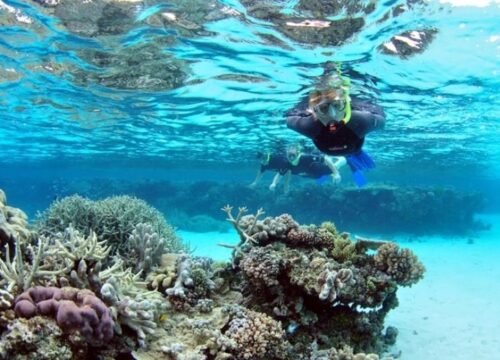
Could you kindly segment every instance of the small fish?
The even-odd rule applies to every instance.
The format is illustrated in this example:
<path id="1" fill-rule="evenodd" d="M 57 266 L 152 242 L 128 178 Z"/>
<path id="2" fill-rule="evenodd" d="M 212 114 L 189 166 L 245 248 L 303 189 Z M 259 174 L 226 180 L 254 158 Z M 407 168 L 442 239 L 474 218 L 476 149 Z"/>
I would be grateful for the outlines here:
<path id="1" fill-rule="evenodd" d="M 286 331 L 287 331 L 288 334 L 293 335 L 298 328 L 300 326 L 297 323 L 293 322 L 289 324 Z"/>

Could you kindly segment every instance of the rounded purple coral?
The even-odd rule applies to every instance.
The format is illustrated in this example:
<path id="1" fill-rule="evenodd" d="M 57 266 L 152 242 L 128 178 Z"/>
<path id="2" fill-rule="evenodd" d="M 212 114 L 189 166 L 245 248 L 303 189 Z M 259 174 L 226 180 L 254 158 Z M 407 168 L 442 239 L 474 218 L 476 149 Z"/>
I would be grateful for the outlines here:
<path id="1" fill-rule="evenodd" d="M 65 300 L 61 300 L 58 311 L 56 316 L 56 320 L 59 326 L 64 330 L 76 330 L 83 326 L 84 322 L 81 315 L 81 310 L 73 301 Z"/>
<path id="2" fill-rule="evenodd" d="M 57 313 L 59 306 L 59 301 L 52 299 L 46 299 L 48 300 L 43 300 L 37 303 L 36 307 L 38 314 L 42 315 L 53 316 Z"/>
<path id="3" fill-rule="evenodd" d="M 35 305 L 31 302 L 29 300 L 21 299 L 20 300 L 16 299 L 16 303 L 14 309 L 17 316 L 26 318 L 30 318 L 36 315 L 37 315 L 37 309 Z"/>
<path id="4" fill-rule="evenodd" d="M 79 331 L 87 340 L 108 341 L 114 336 L 114 323 L 111 317 L 109 308 L 92 292 L 88 290 L 81 290 L 73 288 L 65 288 L 61 289 L 53 287 L 44 287 L 39 286 L 29 289 L 17 297 L 15 301 L 15 311 L 18 316 L 28 318 L 38 315 L 54 316 L 58 324 L 65 332 Z"/>

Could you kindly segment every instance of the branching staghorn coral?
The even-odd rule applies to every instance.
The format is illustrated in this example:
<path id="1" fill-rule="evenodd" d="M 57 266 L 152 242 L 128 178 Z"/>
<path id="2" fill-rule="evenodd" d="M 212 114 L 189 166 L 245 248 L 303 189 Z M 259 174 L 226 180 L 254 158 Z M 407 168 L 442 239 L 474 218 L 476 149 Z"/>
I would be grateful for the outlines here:
<path id="1" fill-rule="evenodd" d="M 89 234 L 92 230 L 97 232 L 98 219 L 94 209 L 94 202 L 88 199 L 78 195 L 73 195 L 54 201 L 47 210 L 37 215 L 37 219 L 35 222 L 35 228 L 38 233 L 51 236 L 65 231 L 66 228 L 71 227 L 85 234 Z"/>
<path id="2" fill-rule="evenodd" d="M 244 230 L 240 224 L 245 213 L 248 211 L 246 207 L 240 207 L 236 218 L 233 217 L 232 212 L 233 207 L 226 205 L 221 209 L 228 215 L 226 220 L 231 223 L 238 233 L 240 237 L 240 242 L 236 245 L 229 245 L 220 243 L 219 245 L 225 247 L 233 249 L 233 266 L 237 264 L 238 255 L 242 255 L 244 250 L 259 242 L 253 237 L 248 235 Z M 248 226 L 251 230 L 256 223 L 258 218 L 258 217 L 264 213 L 263 209 L 259 209 L 256 214 L 253 218 L 251 223 Z"/>
<path id="3" fill-rule="evenodd" d="M 70 226 L 63 233 L 59 233 L 52 237 L 51 241 L 56 245 L 47 252 L 50 255 L 55 255 L 63 257 L 75 262 L 80 260 L 93 261 L 101 261 L 107 258 L 111 251 L 111 247 L 106 245 L 106 241 L 99 241 L 94 231 L 91 231 L 87 238 L 83 237 L 77 230 Z"/>
<path id="4" fill-rule="evenodd" d="M 5 260 L 0 259 L 0 275 L 7 291 L 12 292 L 16 287 L 18 291 L 23 291 L 29 288 L 32 284 L 36 284 L 51 280 L 59 275 L 64 274 L 70 271 L 71 266 L 67 264 L 63 267 L 55 270 L 49 270 L 50 264 L 44 264 L 43 260 L 47 255 L 47 247 L 48 239 L 40 235 L 36 246 L 29 244 L 27 248 L 29 254 L 28 259 L 31 259 L 31 264 L 24 259 L 19 239 L 16 238 L 15 247 L 16 251 L 12 261 L 9 246 L 6 247 L 6 253 Z"/>
<path id="5" fill-rule="evenodd" d="M 239 260 L 239 256 L 252 247 L 258 245 L 264 245 L 272 240 L 279 239 L 285 240 L 290 231 L 298 228 L 298 224 L 293 219 L 290 215 L 286 214 L 274 218 L 268 217 L 261 221 L 257 219 L 265 213 L 262 209 L 258 209 L 255 215 L 245 215 L 248 211 L 246 207 L 240 207 L 236 218 L 233 217 L 232 212 L 233 207 L 226 205 L 222 210 L 228 215 L 226 220 L 231 223 L 238 233 L 240 237 L 240 242 L 236 245 L 219 244 L 219 245 L 233 249 L 233 266 L 236 266 Z"/>

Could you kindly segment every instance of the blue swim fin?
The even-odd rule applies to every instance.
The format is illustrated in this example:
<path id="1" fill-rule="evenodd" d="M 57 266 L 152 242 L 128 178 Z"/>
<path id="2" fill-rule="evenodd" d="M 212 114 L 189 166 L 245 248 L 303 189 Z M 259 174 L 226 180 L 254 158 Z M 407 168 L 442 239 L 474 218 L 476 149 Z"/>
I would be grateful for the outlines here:
<path id="1" fill-rule="evenodd" d="M 360 170 L 356 170 L 358 171 L 353 172 L 353 179 L 357 186 L 361 188 L 362 187 L 364 187 L 367 183 L 367 181 L 362 171 Z"/>
<path id="2" fill-rule="evenodd" d="M 352 172 L 354 181 L 358 187 L 362 187 L 366 185 L 367 181 L 363 173 L 364 170 L 369 170 L 375 168 L 375 164 L 372 158 L 365 152 L 361 150 L 357 153 L 353 155 L 350 155 L 346 157 L 347 162 Z"/>
<path id="3" fill-rule="evenodd" d="M 357 170 L 367 170 L 375 168 L 375 164 L 372 158 L 365 152 L 361 150 L 357 153 L 346 157 L 347 162 L 353 173 Z"/>

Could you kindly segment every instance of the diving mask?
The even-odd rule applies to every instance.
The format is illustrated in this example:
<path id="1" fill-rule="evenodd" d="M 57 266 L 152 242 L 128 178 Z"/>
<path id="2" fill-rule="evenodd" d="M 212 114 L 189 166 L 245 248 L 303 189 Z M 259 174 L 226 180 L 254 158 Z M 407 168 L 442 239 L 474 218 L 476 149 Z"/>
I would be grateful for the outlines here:
<path id="1" fill-rule="evenodd" d="M 345 101 L 339 99 L 333 102 L 326 100 L 319 103 L 312 108 L 317 118 L 322 124 L 326 126 L 331 123 L 335 121 L 340 121 L 343 119 L 345 112 Z"/>
<path id="2" fill-rule="evenodd" d="M 299 148 L 292 147 L 292 148 L 287 149 L 286 155 L 289 162 L 293 164 L 293 165 L 297 165 L 301 155 L 301 152 Z"/>

